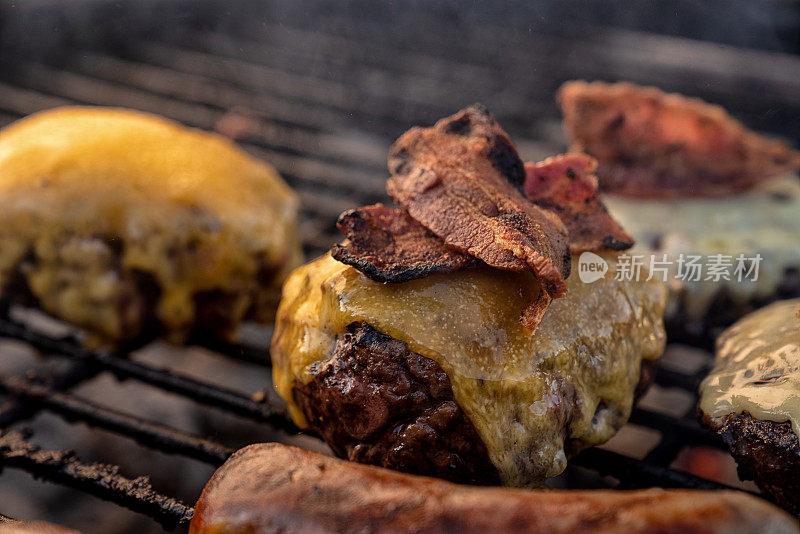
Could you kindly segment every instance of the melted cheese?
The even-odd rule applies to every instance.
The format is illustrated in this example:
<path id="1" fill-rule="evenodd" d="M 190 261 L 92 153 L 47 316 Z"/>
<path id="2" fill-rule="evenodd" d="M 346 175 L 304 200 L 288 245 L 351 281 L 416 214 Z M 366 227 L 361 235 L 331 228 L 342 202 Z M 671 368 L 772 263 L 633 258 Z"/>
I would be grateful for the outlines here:
<path id="1" fill-rule="evenodd" d="M 779 422 L 791 421 L 794 432 L 800 437 L 800 316 L 800 299 L 793 299 L 774 303 L 745 317 L 723 333 L 718 340 L 715 366 L 701 385 L 700 409 L 719 424 L 727 415 L 747 412 L 757 419 Z"/>
<path id="2" fill-rule="evenodd" d="M 182 328 L 194 319 L 194 293 L 207 290 L 252 291 L 259 266 L 272 266 L 285 272 L 299 262 L 300 251 L 296 235 L 297 198 L 271 166 L 252 158 L 221 136 L 191 129 L 152 115 L 120 109 L 68 107 L 43 112 L 14 123 L 0 133 L 0 288 L 27 252 L 33 252 L 37 263 L 35 270 L 24 274 L 44 309 L 80 324 L 80 310 L 74 310 L 74 299 L 65 297 L 55 257 L 81 238 L 122 242 L 121 271 L 140 270 L 153 276 L 162 290 L 156 312 L 168 330 Z M 115 325 L 100 325 L 110 335 L 115 334 Z"/>
<path id="3" fill-rule="evenodd" d="M 650 255 L 655 254 L 658 261 L 665 252 L 673 262 L 681 254 L 702 255 L 704 264 L 708 255 L 721 254 L 736 257 L 741 253 L 747 257 L 762 256 L 757 280 L 740 282 L 734 278 L 720 281 L 706 280 L 681 282 L 675 278 L 677 266 L 673 264 L 670 278 L 671 300 L 675 300 L 680 293 L 686 306 L 685 311 L 691 318 L 698 319 L 704 316 L 714 296 L 720 289 L 725 288 L 733 298 L 740 302 L 773 296 L 787 267 L 800 267 L 800 182 L 796 176 L 785 176 L 764 182 L 747 192 L 727 198 L 707 199 L 642 200 L 605 195 L 604 200 L 611 213 L 635 239 L 637 244 L 632 253 Z"/>
<path id="4" fill-rule="evenodd" d="M 642 358 L 655 359 L 661 355 L 665 341 L 661 318 L 667 294 L 663 285 L 656 282 L 615 282 L 613 257 L 607 257 L 612 266 L 604 279 L 588 285 L 570 277 L 568 297 L 554 301 L 535 334 L 527 337 L 519 322 L 520 313 L 540 291 L 534 276 L 484 268 L 437 275 L 401 284 L 378 284 L 327 255 L 295 271 L 287 281 L 279 310 L 272 350 L 275 386 L 287 403 L 296 422 L 303 427 L 307 424 L 299 407 L 293 401 L 293 384 L 309 380 L 308 365 L 329 357 L 338 337 L 352 321 L 365 321 L 381 332 L 407 343 L 412 350 L 437 362 L 450 377 L 455 398 L 470 419 L 507 485 L 541 485 L 546 477 L 558 475 L 566 466 L 565 439 L 576 448 L 606 442 L 628 418 Z"/>

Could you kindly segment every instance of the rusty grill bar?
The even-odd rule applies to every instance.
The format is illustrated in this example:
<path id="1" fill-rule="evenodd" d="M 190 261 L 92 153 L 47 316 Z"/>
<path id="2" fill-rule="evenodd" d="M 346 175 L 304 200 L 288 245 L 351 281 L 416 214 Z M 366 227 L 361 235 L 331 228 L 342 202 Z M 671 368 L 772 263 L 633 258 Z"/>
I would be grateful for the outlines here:
<path id="1" fill-rule="evenodd" d="M 31 416 L 39 410 L 51 411 L 72 422 L 81 422 L 130 437 L 140 444 L 163 452 L 187 456 L 218 467 L 234 450 L 212 440 L 114 410 L 59 390 L 88 376 L 83 365 L 87 364 L 116 375 L 120 379 L 133 379 L 273 426 L 287 432 L 298 431 L 281 408 L 273 406 L 267 401 L 256 402 L 236 392 L 160 369 L 133 362 L 124 355 L 87 351 L 70 338 L 57 339 L 38 333 L 6 316 L 0 319 L 0 337 L 22 341 L 51 356 L 66 358 L 76 362 L 68 374 L 59 377 L 17 376 L 0 376 L 0 391 L 11 396 L 14 400 L 0 408 L 0 422 L 4 429 Z M 43 450 L 28 441 L 29 434 L 14 430 L 4 430 L 0 437 L 0 464 L 25 469 L 36 476 L 73 487 L 149 515 L 170 529 L 191 519 L 192 508 L 155 491 L 144 477 L 132 481 L 120 475 L 116 466 L 84 463 L 68 452 Z M 660 431 L 665 437 L 642 461 L 607 450 L 593 449 L 586 451 L 573 460 L 574 464 L 617 479 L 626 488 L 654 486 L 705 489 L 722 489 L 728 486 L 668 468 L 680 449 L 690 444 L 725 448 L 716 436 L 700 429 L 692 418 L 676 418 L 642 408 L 634 408 L 630 423 Z M 655 382 L 662 387 L 683 387 L 697 382 L 697 375 L 672 371 L 657 373 Z M 234 359 L 241 354 L 235 346 L 227 346 L 223 352 Z M 268 364 L 269 354 L 264 350 L 261 362 Z M 17 406 L 24 406 L 27 410 L 19 411 Z"/>
<path id="2" fill-rule="evenodd" d="M 419 28 L 402 18 L 389 36 L 380 22 L 330 15 L 325 21 L 281 18 L 274 20 L 242 17 L 234 28 L 189 23 L 181 31 L 126 35 L 91 45 L 79 39 L 65 44 L 51 57 L 16 58 L 0 70 L 0 123 L 4 124 L 41 109 L 68 104 L 125 106 L 158 113 L 192 126 L 213 130 L 231 109 L 240 108 L 259 126 L 238 139 L 246 150 L 273 163 L 298 193 L 303 203 L 301 229 L 308 258 L 323 253 L 336 239 L 335 216 L 347 208 L 384 199 L 385 156 L 389 141 L 411 124 L 428 123 L 472 101 L 486 101 L 531 160 L 562 150 L 557 117 L 550 102 L 557 86 L 567 78 L 629 79 L 701 96 L 729 106 L 745 120 L 763 121 L 764 111 L 777 106 L 800 115 L 800 59 L 787 55 L 736 51 L 702 43 L 602 28 L 578 28 L 566 33 L 516 32 L 480 27 L 467 41 L 454 29 L 433 21 Z M 298 432 L 282 407 L 199 379 L 136 362 L 127 356 L 135 347 L 112 353 L 85 350 L 74 337 L 54 338 L 12 318 L 9 304 L 0 307 L 0 338 L 18 340 L 51 357 L 70 361 L 67 371 L 45 375 L 0 376 L 0 391 L 7 399 L 0 407 L 0 464 L 83 491 L 147 515 L 171 529 L 188 523 L 193 508 L 152 488 L 147 477 L 125 479 L 116 466 L 91 463 L 65 451 L 41 449 L 19 425 L 42 411 L 132 438 L 142 446 L 220 466 L 234 450 L 225 444 L 119 411 L 71 393 L 75 386 L 104 373 L 143 384 L 292 433 Z M 629 424 L 660 431 L 661 439 L 641 460 L 604 449 L 590 449 L 570 463 L 617 480 L 620 488 L 656 486 L 715 489 L 728 487 L 669 467 L 686 445 L 725 449 L 718 437 L 699 428 L 692 410 L 680 417 L 635 407 Z M 263 366 L 266 381 L 270 356 L 264 348 L 197 339 L 196 343 L 227 357 Z M 662 366 L 655 378 L 656 384 L 694 394 L 706 368 L 688 372 Z M 800 123 L 783 120 L 769 126 L 783 134 L 800 140 Z"/>

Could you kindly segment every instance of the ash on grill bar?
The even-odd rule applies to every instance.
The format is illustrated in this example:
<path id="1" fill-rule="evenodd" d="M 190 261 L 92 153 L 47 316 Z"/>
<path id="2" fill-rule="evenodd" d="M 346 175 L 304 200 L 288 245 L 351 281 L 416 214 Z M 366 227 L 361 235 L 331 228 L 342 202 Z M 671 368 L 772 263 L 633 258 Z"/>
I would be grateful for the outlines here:
<path id="1" fill-rule="evenodd" d="M 800 384 L 800 7 L 796 2 L 563 1 L 499 2 L 316 0 L 20 0 L 0 3 L 0 533 L 303 532 L 799 532 Z"/>

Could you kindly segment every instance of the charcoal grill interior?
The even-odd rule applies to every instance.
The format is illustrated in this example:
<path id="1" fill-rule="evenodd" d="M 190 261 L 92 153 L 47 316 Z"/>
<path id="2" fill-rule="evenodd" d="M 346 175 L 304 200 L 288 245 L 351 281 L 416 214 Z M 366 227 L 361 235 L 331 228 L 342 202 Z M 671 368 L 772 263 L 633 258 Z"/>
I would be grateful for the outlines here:
<path id="1" fill-rule="evenodd" d="M 780 24 L 760 51 L 708 42 L 611 25 L 621 13 L 600 2 L 566 2 L 557 7 L 518 2 L 466 7 L 449 2 L 410 2 L 406 7 L 387 3 L 290 1 L 38 2 L 0 10 L 0 123 L 6 124 L 35 111 L 66 104 L 123 106 L 158 113 L 192 126 L 233 135 L 246 150 L 273 163 L 300 195 L 303 205 L 301 230 L 308 259 L 317 256 L 338 239 L 333 223 L 341 210 L 385 199 L 385 156 L 390 142 L 411 124 L 427 124 L 477 100 L 486 104 L 516 140 L 526 160 L 537 160 L 565 149 L 553 96 L 557 87 L 568 78 L 628 80 L 694 95 L 722 104 L 750 126 L 785 137 L 797 145 L 800 138 L 800 58 L 780 50 L 794 44 L 781 38 Z M 90 494 L 153 519 L 152 528 L 184 529 L 206 476 L 244 442 L 291 438 L 296 430 L 273 395 L 220 385 L 213 374 L 156 364 L 138 355 L 148 347 L 131 346 L 112 354 L 84 350 L 71 330 L 40 328 L 27 311 L 5 303 L 0 308 L 0 360 L 15 358 L 20 346 L 42 353 L 29 367 L 0 375 L 0 465 L 72 488 L 78 500 Z M 673 467 L 686 449 L 725 449 L 715 436 L 699 428 L 694 415 L 695 391 L 711 360 L 708 351 L 672 347 L 656 376 L 654 390 L 633 413 L 629 425 L 608 445 L 579 455 L 558 483 L 570 486 L 721 488 L 725 485 Z M 73 425 L 125 436 L 132 457 L 149 448 L 207 465 L 183 499 L 148 482 L 152 471 L 135 472 L 67 451 L 68 444 L 43 442 L 27 426 L 43 414 L 52 414 Z M 271 431 L 240 434 L 236 440 L 190 432 L 152 417 L 144 418 L 81 393 L 81 386 L 112 376 L 127 387 L 162 391 L 169 402 L 188 401 Z M 203 339 L 195 342 L 221 361 L 245 365 L 262 378 L 264 391 L 271 391 L 266 331 L 259 331 L 247 341 L 233 346 Z M 774 17 L 783 24 L 797 24 L 800 12 L 787 2 Z M 625 434 L 646 435 L 646 450 L 632 451 L 625 443 Z M 645 2 L 640 10 L 669 10 L 681 2 Z M 753 46 L 740 34 L 733 45 Z M 16 516 L 0 502 L 1 514 Z M 301 442 L 315 447 L 313 435 Z"/>

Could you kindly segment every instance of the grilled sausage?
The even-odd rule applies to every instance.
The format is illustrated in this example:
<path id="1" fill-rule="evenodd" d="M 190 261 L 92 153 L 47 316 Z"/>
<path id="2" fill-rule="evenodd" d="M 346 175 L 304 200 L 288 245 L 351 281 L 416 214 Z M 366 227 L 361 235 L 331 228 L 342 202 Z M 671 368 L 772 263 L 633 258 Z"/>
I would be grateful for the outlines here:
<path id="1" fill-rule="evenodd" d="M 77 531 L 52 524 L 38 521 L 34 522 L 27 522 L 10 519 L 0 516 L 0 534 L 81 534 Z"/>
<path id="2" fill-rule="evenodd" d="M 285 445 L 272 443 L 252 445 L 237 452 L 216 472 L 205 488 L 196 506 L 189 533 L 261 534 L 266 533 L 446 533 L 483 533 L 487 532 L 560 534 L 580 532 L 607 533 L 798 533 L 800 529 L 791 517 L 769 504 L 743 493 L 678 490 L 615 491 L 611 490 L 576 491 L 518 490 L 457 485 L 437 479 L 404 474 L 380 468 L 347 462 Z"/>

